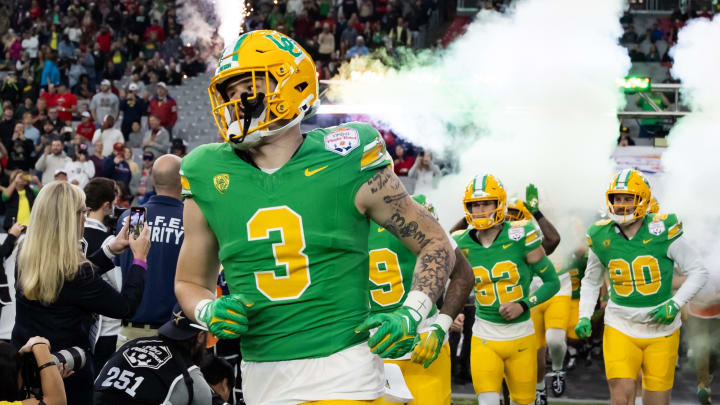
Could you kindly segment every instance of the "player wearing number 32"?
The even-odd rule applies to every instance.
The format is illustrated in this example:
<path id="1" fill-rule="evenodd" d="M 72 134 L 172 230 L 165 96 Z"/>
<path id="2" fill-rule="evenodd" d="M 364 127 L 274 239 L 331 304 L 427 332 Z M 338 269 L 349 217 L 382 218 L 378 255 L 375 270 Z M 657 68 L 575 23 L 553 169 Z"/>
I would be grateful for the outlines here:
<path id="1" fill-rule="evenodd" d="M 369 125 L 358 123 L 300 133 L 300 121 L 318 105 L 318 89 L 314 62 L 294 40 L 276 31 L 261 30 L 245 33 L 224 50 L 209 89 L 213 116 L 226 143 L 201 145 L 183 159 L 181 171 L 185 201 L 184 216 L 185 238 L 179 257 L 175 285 L 176 295 L 186 314 L 220 338 L 241 338 L 243 396 L 248 405 L 323 403 L 370 403 L 384 394 L 383 364 L 368 345 L 369 329 L 378 328 L 370 340 L 374 352 L 388 356 L 400 356 L 412 349 L 420 322 L 425 319 L 445 285 L 456 259 L 449 239 L 437 222 L 411 199 L 390 167 L 391 161 L 381 136 Z M 381 318 L 368 318 L 368 238 L 370 218 L 398 237 L 418 257 L 412 288 L 402 306 Z M 224 269 L 230 295 L 215 300 L 215 287 L 220 263 Z"/>
<path id="2" fill-rule="evenodd" d="M 487 174 L 473 178 L 466 188 L 463 201 L 468 229 L 454 232 L 453 236 L 459 247 L 467 256 L 475 276 L 476 317 L 471 346 L 471 374 L 479 405 L 499 405 L 503 378 L 506 380 L 512 404 L 532 404 L 536 399 L 537 349 L 534 326 L 530 318 L 530 309 L 551 298 L 560 288 L 559 279 L 553 265 L 547 257 L 542 246 L 542 238 L 533 223 L 529 221 L 506 222 L 507 196 L 502 183 L 493 175 Z M 540 277 L 543 283 L 533 294 L 529 293 L 533 275 Z"/>
<path id="3" fill-rule="evenodd" d="M 644 404 L 662 405 L 669 404 L 678 350 L 681 321 L 678 312 L 700 289 L 706 281 L 707 273 L 690 245 L 684 241 L 681 223 L 674 214 L 647 214 L 651 199 L 651 189 L 640 171 L 627 169 L 615 175 L 606 193 L 606 201 L 611 219 L 596 222 L 589 230 L 587 236 L 589 248 L 588 261 L 580 290 L 579 319 L 575 331 L 579 338 L 588 338 L 591 333 L 590 317 L 593 313 L 606 268 L 609 274 L 610 286 L 610 300 L 605 310 L 603 348 L 605 367 L 613 404 L 634 404 L 635 383 L 638 373 L 642 371 L 643 397 Z M 671 291 L 674 266 L 678 266 L 681 272 L 689 277 L 673 297 Z"/>

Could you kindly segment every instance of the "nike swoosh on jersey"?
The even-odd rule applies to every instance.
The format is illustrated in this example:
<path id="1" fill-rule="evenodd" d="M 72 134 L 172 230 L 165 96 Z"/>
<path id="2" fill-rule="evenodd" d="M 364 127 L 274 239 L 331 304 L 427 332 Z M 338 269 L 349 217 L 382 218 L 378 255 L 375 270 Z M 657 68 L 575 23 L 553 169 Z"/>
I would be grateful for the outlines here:
<path id="1" fill-rule="evenodd" d="M 647 244 L 653 240 L 653 238 L 649 238 L 651 239 L 643 240 L 642 242 L 643 244 Z"/>
<path id="2" fill-rule="evenodd" d="M 378 229 L 378 233 L 383 232 L 385 229 L 386 228 L 380 227 Z"/>
<path id="3" fill-rule="evenodd" d="M 502 245 L 502 248 L 505 249 L 509 248 L 512 244 L 513 243 L 510 243 Z"/>
<path id="4" fill-rule="evenodd" d="M 522 348 L 517 350 L 519 351 L 517 352 L 522 352 L 528 349 L 526 348 Z"/>
<path id="5" fill-rule="evenodd" d="M 307 168 L 305 170 L 305 176 L 308 177 L 312 176 L 317 173 L 327 168 L 328 167 L 327 165 L 314 170 L 312 170 L 312 171 Z"/>
<path id="6" fill-rule="evenodd" d="M 539 274 L 540 272 L 541 274 L 545 272 L 547 270 L 548 266 L 545 266 L 543 269 L 539 270 Z"/>

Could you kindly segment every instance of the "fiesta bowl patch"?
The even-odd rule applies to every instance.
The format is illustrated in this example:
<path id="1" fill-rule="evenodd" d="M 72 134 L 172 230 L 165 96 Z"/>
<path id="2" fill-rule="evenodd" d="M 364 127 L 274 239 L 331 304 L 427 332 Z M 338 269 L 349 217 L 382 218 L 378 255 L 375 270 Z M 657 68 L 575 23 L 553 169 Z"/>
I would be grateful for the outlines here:
<path id="1" fill-rule="evenodd" d="M 324 136 L 324 141 L 326 150 L 334 152 L 343 156 L 345 156 L 360 145 L 360 138 L 356 129 L 344 127 L 341 127 L 336 129 L 332 132 Z"/>

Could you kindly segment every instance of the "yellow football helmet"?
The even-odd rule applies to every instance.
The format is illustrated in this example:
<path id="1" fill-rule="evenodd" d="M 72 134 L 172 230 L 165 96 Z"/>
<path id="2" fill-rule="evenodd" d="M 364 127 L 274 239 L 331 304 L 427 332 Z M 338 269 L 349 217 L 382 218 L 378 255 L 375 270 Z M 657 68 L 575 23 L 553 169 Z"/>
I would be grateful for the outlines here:
<path id="1" fill-rule="evenodd" d="M 659 211 L 659 204 L 655 197 L 651 197 L 650 204 L 649 203 L 648 213 L 658 213 Z"/>
<path id="2" fill-rule="evenodd" d="M 619 224 L 631 222 L 635 220 L 643 217 L 647 214 L 651 198 L 651 190 L 648 182 L 639 170 L 632 169 L 625 169 L 614 176 L 606 192 L 606 203 L 609 210 L 609 215 L 612 220 Z M 634 209 L 633 213 L 621 215 L 615 213 L 613 202 L 614 196 L 619 194 L 628 194 L 634 197 L 632 205 Z"/>
<path id="3" fill-rule="evenodd" d="M 315 108 L 319 106 L 318 85 L 315 65 L 310 55 L 296 42 L 282 33 L 270 30 L 259 30 L 245 33 L 223 50 L 214 75 L 211 79 L 208 90 L 213 116 L 223 138 L 239 149 L 248 149 L 257 143 L 261 138 L 278 133 L 297 124 Z M 252 93 L 243 93 L 239 99 L 231 100 L 226 91 L 229 80 L 240 76 L 252 78 Z M 256 79 L 263 79 L 265 84 L 264 88 L 259 88 Z M 242 111 L 243 118 L 239 118 Z"/>
<path id="4" fill-rule="evenodd" d="M 506 221 L 531 220 L 533 215 L 530 213 L 522 200 L 518 198 L 511 198 L 508 203 L 506 218 Z"/>
<path id="5" fill-rule="evenodd" d="M 490 174 L 486 174 L 482 176 L 477 176 L 470 181 L 465 190 L 463 200 L 463 204 L 467 223 L 477 229 L 487 229 L 503 222 L 506 214 L 507 202 L 507 197 L 505 189 L 500 180 Z M 496 207 L 490 216 L 484 216 L 484 214 L 473 214 L 471 210 L 471 203 L 479 201 L 496 201 Z"/>

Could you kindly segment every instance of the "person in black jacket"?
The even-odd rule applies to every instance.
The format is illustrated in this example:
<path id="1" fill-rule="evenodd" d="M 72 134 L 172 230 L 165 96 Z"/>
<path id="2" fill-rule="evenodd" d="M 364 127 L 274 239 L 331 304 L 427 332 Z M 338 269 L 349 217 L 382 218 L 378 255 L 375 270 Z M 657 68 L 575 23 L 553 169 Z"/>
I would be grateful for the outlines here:
<path id="1" fill-rule="evenodd" d="M 77 346 L 87 350 L 89 346 L 91 325 L 94 313 L 120 319 L 131 317 L 141 300 L 145 282 L 146 257 L 150 247 L 150 227 L 146 226 L 138 237 L 129 238 L 127 224 L 117 237 L 107 241 L 100 249 L 87 259 L 79 247 L 87 211 L 83 190 L 66 182 L 51 182 L 39 192 L 32 211 L 25 239 L 19 249 L 17 264 L 16 318 L 10 342 L 18 348 L 32 336 L 44 336 L 50 341 L 55 351 Z M 64 381 L 69 405 L 88 405 L 92 403 L 92 388 L 94 373 L 90 354 L 84 369 L 78 370 Z M 113 258 L 129 246 L 135 257 L 133 267 L 126 274 L 122 291 L 117 291 L 100 278 L 103 273 L 114 268 Z"/>
<path id="2" fill-rule="evenodd" d="M 116 184 L 113 180 L 101 177 L 92 179 L 85 187 L 86 202 L 89 212 L 85 220 L 83 239 L 85 243 L 85 255 L 90 255 L 100 249 L 105 241 L 112 237 L 113 233 L 108 229 L 105 223 L 105 218 L 113 213 L 113 204 L 117 197 Z M 116 349 L 117 336 L 121 326 L 120 320 L 99 316 L 96 324 L 98 331 L 93 347 L 94 367 L 98 372 Z M 121 289 L 122 278 L 120 268 L 118 267 L 102 275 L 102 278 L 117 290 Z"/>

